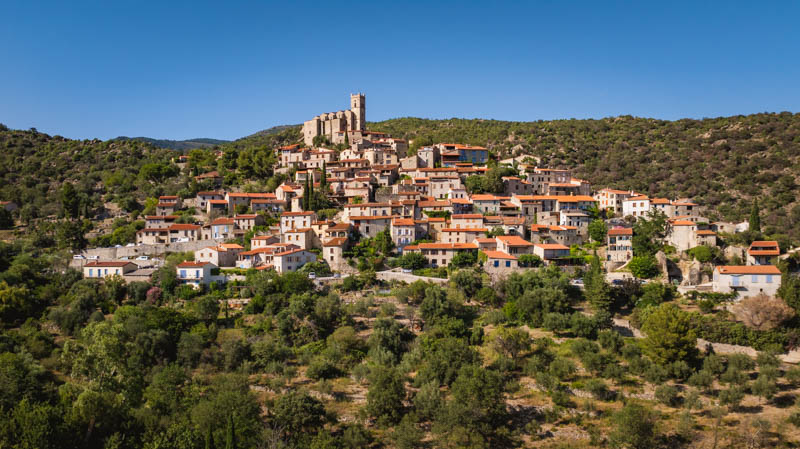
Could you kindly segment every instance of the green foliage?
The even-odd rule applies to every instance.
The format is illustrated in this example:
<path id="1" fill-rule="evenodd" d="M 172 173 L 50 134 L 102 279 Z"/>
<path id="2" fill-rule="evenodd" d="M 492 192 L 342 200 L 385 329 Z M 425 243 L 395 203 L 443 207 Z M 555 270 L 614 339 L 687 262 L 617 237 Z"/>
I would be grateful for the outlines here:
<path id="1" fill-rule="evenodd" d="M 612 416 L 612 422 L 614 427 L 609 437 L 609 441 L 612 447 L 636 449 L 647 449 L 655 446 L 657 435 L 656 425 L 657 421 L 657 414 L 651 410 L 641 405 L 635 404 L 628 404 Z"/>
<path id="2" fill-rule="evenodd" d="M 693 361 L 697 355 L 696 342 L 697 338 L 690 315 L 672 304 L 661 304 L 650 313 L 641 329 L 646 335 L 644 342 L 644 349 L 651 358 L 658 363 L 665 364 L 677 361 Z"/>
<path id="3" fill-rule="evenodd" d="M 627 267 L 636 278 L 643 279 L 649 279 L 654 277 L 659 274 L 660 271 L 655 257 L 649 253 L 644 255 L 637 255 L 632 258 L 628 264 Z"/>
<path id="4" fill-rule="evenodd" d="M 403 414 L 403 402 L 405 398 L 405 392 L 404 381 L 401 375 L 396 369 L 376 366 L 370 375 L 370 387 L 367 393 L 367 403 L 365 409 L 368 415 L 375 418 L 380 422 L 384 424 L 391 424 L 399 422 Z"/>
<path id="5" fill-rule="evenodd" d="M 588 228 L 589 235 L 593 241 L 598 242 L 605 242 L 608 229 L 606 224 L 604 220 L 600 219 L 595 219 L 590 222 Z"/>
<path id="6" fill-rule="evenodd" d="M 401 268 L 415 270 L 424 268 L 427 264 L 427 260 L 424 255 L 418 252 L 409 252 L 405 253 L 397 259 L 397 263 Z"/>

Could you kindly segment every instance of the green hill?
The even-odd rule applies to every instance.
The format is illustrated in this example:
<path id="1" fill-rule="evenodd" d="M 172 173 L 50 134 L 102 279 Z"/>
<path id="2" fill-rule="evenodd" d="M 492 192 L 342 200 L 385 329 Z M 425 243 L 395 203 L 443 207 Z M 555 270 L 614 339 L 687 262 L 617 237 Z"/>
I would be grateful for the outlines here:
<path id="1" fill-rule="evenodd" d="M 202 148 L 209 148 L 221 145 L 229 142 L 230 141 L 217 139 L 203 138 L 198 138 L 182 140 L 177 140 L 157 139 L 145 137 L 131 137 L 121 136 L 111 140 L 122 141 L 136 141 L 148 143 L 156 147 L 177 150 L 184 150 Z"/>
<path id="2" fill-rule="evenodd" d="M 800 208 L 797 185 L 800 174 L 800 114 L 784 113 L 768 113 L 697 120 L 688 119 L 672 121 L 625 116 L 595 120 L 564 120 L 521 122 L 473 119 L 430 120 L 415 118 L 402 118 L 370 123 L 370 129 L 409 139 L 413 149 L 439 142 L 467 143 L 487 146 L 497 158 L 522 155 L 541 157 L 541 166 L 573 169 L 575 176 L 589 180 L 594 186 L 636 190 L 651 195 L 673 198 L 689 197 L 710 208 L 710 219 L 745 220 L 753 200 L 757 198 L 761 206 L 763 222 L 774 232 L 789 234 L 795 239 L 800 238 Z"/>

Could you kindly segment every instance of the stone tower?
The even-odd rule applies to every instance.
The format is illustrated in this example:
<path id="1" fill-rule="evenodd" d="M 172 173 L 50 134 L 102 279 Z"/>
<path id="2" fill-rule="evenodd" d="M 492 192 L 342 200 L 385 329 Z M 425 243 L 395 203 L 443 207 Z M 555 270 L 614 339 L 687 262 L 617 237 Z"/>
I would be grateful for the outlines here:
<path id="1" fill-rule="evenodd" d="M 351 110 L 353 113 L 354 119 L 354 123 L 351 124 L 351 129 L 354 130 L 365 131 L 366 118 L 365 111 L 365 96 L 359 92 L 358 94 L 351 94 Z"/>

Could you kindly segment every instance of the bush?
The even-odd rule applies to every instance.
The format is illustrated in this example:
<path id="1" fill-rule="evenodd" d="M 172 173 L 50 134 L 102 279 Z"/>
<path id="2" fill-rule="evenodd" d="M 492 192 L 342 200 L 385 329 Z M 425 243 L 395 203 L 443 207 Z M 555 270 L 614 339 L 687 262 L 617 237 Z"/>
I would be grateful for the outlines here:
<path id="1" fill-rule="evenodd" d="M 648 279 L 654 277 L 659 274 L 659 269 L 655 257 L 651 255 L 644 255 L 640 256 L 634 256 L 628 264 L 628 268 L 634 276 L 640 279 Z"/>
<path id="2" fill-rule="evenodd" d="M 594 378 L 588 380 L 585 384 L 585 388 L 595 399 L 604 400 L 610 400 L 613 395 L 603 380 Z"/>
<path id="3" fill-rule="evenodd" d="M 678 391 L 674 386 L 670 385 L 659 385 L 655 390 L 655 397 L 657 401 L 665 405 L 671 406 L 675 406 L 678 402 L 679 398 Z"/>
<path id="4" fill-rule="evenodd" d="M 310 378 L 315 380 L 326 379 L 331 379 L 337 377 L 339 373 L 339 371 L 334 364 L 325 357 L 318 356 L 312 359 L 305 374 Z"/>

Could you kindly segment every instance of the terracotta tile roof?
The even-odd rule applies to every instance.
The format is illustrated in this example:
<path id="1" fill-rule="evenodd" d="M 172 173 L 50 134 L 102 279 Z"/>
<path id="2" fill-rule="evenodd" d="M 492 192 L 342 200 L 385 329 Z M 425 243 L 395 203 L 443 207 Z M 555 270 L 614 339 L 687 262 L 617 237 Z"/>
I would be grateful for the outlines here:
<path id="1" fill-rule="evenodd" d="M 207 265 L 214 265 L 210 262 L 202 262 L 186 261 L 177 265 L 178 268 L 196 268 L 203 267 Z"/>
<path id="2" fill-rule="evenodd" d="M 713 231 L 709 230 L 697 230 L 696 233 L 698 235 L 715 235 L 717 234 Z"/>
<path id="3" fill-rule="evenodd" d="M 496 239 L 502 242 L 509 246 L 533 246 L 533 243 L 529 242 L 518 236 L 513 235 L 511 236 L 497 236 Z"/>
<path id="4" fill-rule="evenodd" d="M 478 249 L 477 244 L 473 243 L 420 243 L 422 244 L 415 245 L 413 249 L 449 249 L 453 250 L 466 249 Z M 409 249 L 410 247 L 406 245 L 405 249 Z"/>
<path id="5" fill-rule="evenodd" d="M 498 259 L 517 260 L 517 257 L 513 256 L 501 251 L 484 250 L 483 253 L 490 259 Z"/>
<path id="6" fill-rule="evenodd" d="M 777 267 L 772 265 L 751 265 L 747 266 L 718 266 L 714 268 L 722 274 L 763 274 L 780 275 L 781 273 Z"/>
<path id="7" fill-rule="evenodd" d="M 85 267 L 123 267 L 130 264 L 136 265 L 129 261 L 93 261 L 86 264 Z"/>
<path id="8" fill-rule="evenodd" d="M 628 235 L 632 235 L 633 233 L 632 228 L 613 228 L 607 231 L 609 236 Z"/>
<path id="9" fill-rule="evenodd" d="M 155 215 L 144 216 L 146 220 L 157 221 L 161 221 L 174 220 L 178 218 L 178 216 L 176 215 L 167 215 L 163 216 Z"/>
<path id="10" fill-rule="evenodd" d="M 697 224 L 693 222 L 686 220 L 676 220 L 671 222 L 672 227 L 673 226 L 693 226 Z"/>
<path id="11" fill-rule="evenodd" d="M 220 177 L 218 171 L 211 171 L 194 177 L 197 179 L 213 178 Z"/>
<path id="12" fill-rule="evenodd" d="M 221 204 L 226 205 L 228 204 L 226 200 L 209 200 L 209 203 L 212 204 Z"/>
<path id="13" fill-rule="evenodd" d="M 350 219 L 351 221 L 355 220 L 362 221 L 376 220 L 385 219 L 392 219 L 396 217 L 395 215 L 387 215 L 383 216 L 377 215 L 373 215 L 375 216 L 351 216 Z"/>
<path id="14" fill-rule="evenodd" d="M 224 218 L 218 218 L 214 220 L 211 224 L 212 225 L 234 225 L 235 223 L 234 219 L 230 218 L 226 218 L 222 217 Z"/>
<path id="15" fill-rule="evenodd" d="M 343 237 L 335 237 L 337 238 L 332 238 L 327 241 L 323 243 L 323 246 L 328 247 L 334 246 L 337 247 L 342 246 L 347 242 L 347 238 Z"/>
<path id="16" fill-rule="evenodd" d="M 481 214 L 455 214 L 450 217 L 453 219 L 483 219 L 483 215 Z"/>
<path id="17" fill-rule="evenodd" d="M 414 219 L 396 218 L 392 220 L 392 225 L 395 226 L 414 226 L 415 224 Z"/>
<path id="18" fill-rule="evenodd" d="M 305 252 L 306 250 L 299 248 L 295 249 L 293 249 L 286 251 L 274 254 L 274 257 L 280 257 L 289 255 L 294 254 L 300 252 Z"/>
<path id="19" fill-rule="evenodd" d="M 445 228 L 441 229 L 441 232 L 452 232 L 479 233 L 483 233 L 488 232 L 488 228 L 460 228 L 457 227 L 453 228 Z"/>
<path id="20" fill-rule="evenodd" d="M 564 245 L 560 244 L 536 244 L 533 246 L 539 247 L 545 250 L 569 250 L 570 248 Z"/>
<path id="21" fill-rule="evenodd" d="M 445 207 L 450 206 L 450 203 L 446 201 L 419 201 L 418 203 L 418 207 L 424 208 L 425 207 Z"/>
<path id="22" fill-rule="evenodd" d="M 171 231 L 184 230 L 196 230 L 201 228 L 201 226 L 192 224 L 173 224 L 167 228 Z"/>

